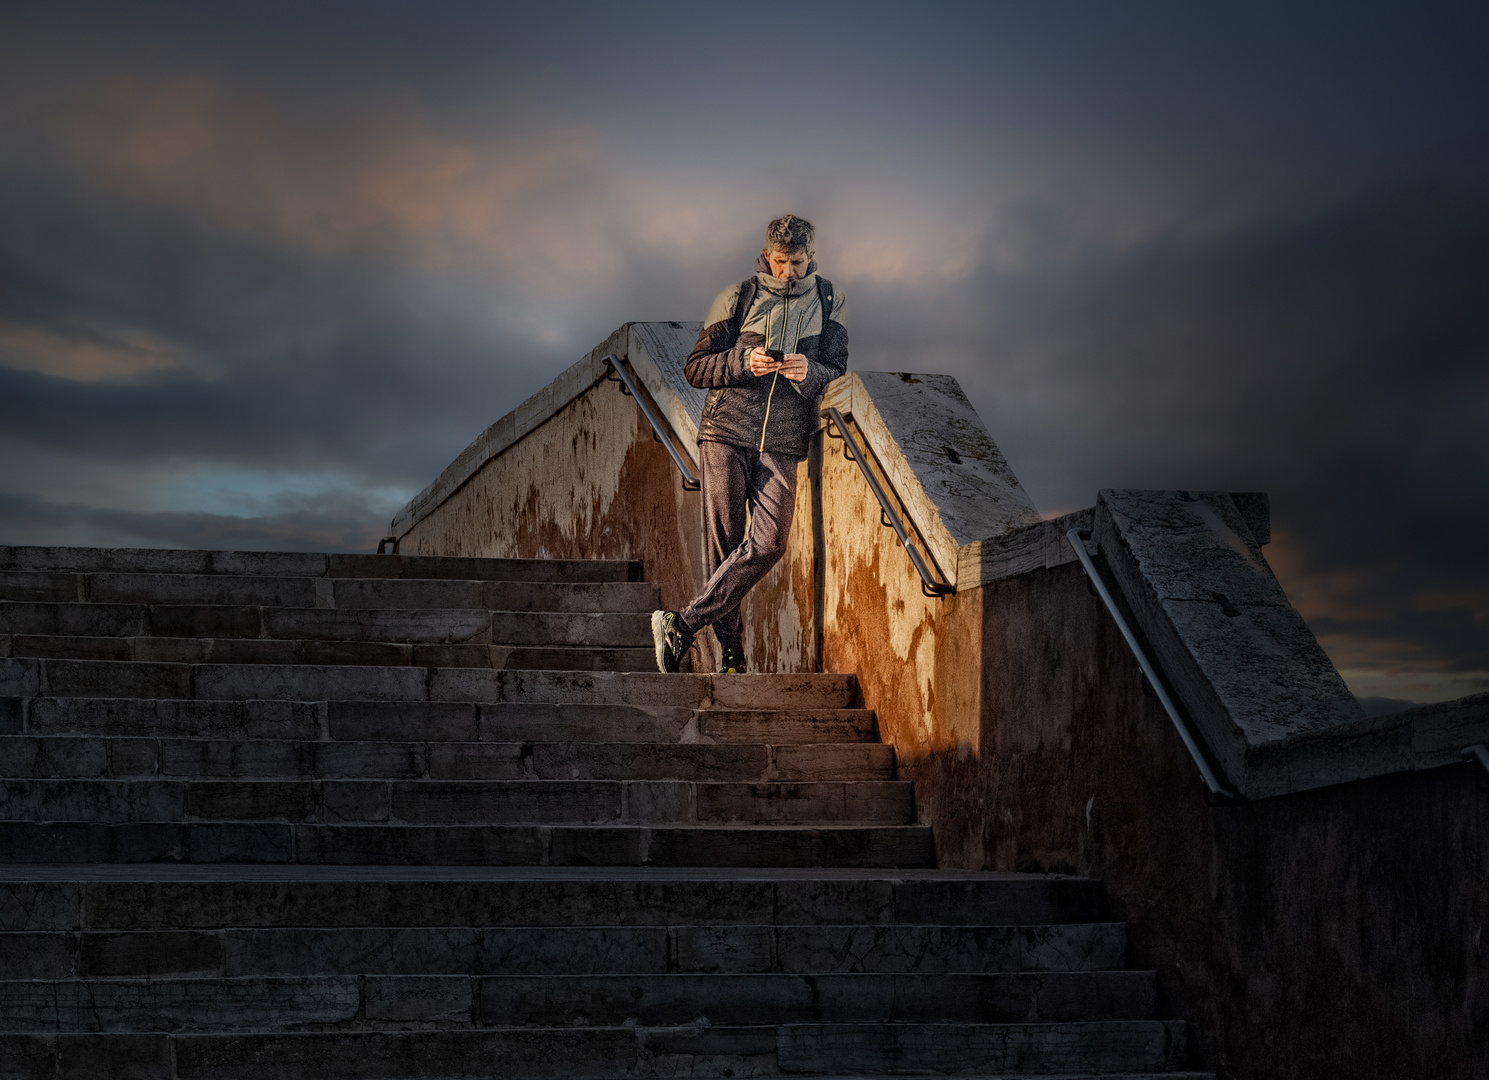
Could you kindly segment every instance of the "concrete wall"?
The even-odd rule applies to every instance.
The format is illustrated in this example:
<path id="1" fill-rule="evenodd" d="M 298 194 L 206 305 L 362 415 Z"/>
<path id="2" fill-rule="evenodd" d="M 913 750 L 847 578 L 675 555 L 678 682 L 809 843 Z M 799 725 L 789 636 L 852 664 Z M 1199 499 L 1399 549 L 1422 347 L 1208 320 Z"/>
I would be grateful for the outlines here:
<path id="1" fill-rule="evenodd" d="M 1489 793 L 1479 792 L 1467 764 L 1389 775 L 1224 808 L 1207 806 L 1193 765 L 1158 702 L 1143 695 L 1138 667 L 1076 565 L 1066 565 L 995 582 L 981 589 L 984 656 L 977 751 L 901 757 L 903 772 L 916 780 L 917 799 L 934 808 L 938 849 L 948 864 L 1089 874 L 1106 881 L 1118 917 L 1129 920 L 1130 964 L 1159 970 L 1162 1014 L 1190 1018 L 1196 1065 L 1248 1080 L 1489 1076 L 1489 827 Z"/>
<path id="2" fill-rule="evenodd" d="M 633 400 L 608 378 L 601 358 L 615 353 L 625 357 L 628 327 L 623 327 L 570 371 L 564 400 L 533 400 L 534 422 L 520 426 L 506 417 L 473 444 L 472 459 L 455 463 L 466 475 L 456 474 L 430 486 L 439 495 L 421 516 L 410 514 L 393 522 L 400 554 L 526 558 L 620 558 L 644 560 L 649 579 L 661 583 L 662 602 L 670 607 L 684 606 L 702 583 L 702 556 L 698 533 L 700 494 L 683 489 L 680 475 Z M 490 458 L 472 460 L 483 445 Z"/>

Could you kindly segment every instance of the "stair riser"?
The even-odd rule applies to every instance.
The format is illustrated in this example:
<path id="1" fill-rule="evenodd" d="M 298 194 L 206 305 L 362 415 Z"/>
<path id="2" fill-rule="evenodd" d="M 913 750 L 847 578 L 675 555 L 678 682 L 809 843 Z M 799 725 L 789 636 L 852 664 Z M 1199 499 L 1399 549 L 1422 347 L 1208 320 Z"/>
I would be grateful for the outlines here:
<path id="1" fill-rule="evenodd" d="M 810 710 L 796 713 L 759 710 L 709 710 L 697 711 L 697 726 L 700 738 L 722 742 L 812 743 L 829 742 L 877 742 L 877 718 L 872 710 Z"/>
<path id="2" fill-rule="evenodd" d="M 211 551 L 205 550 L 0 546 L 0 571 L 41 571 L 173 574 L 216 574 L 236 576 L 294 576 L 346 578 L 419 578 L 548 582 L 641 582 L 642 563 L 634 561 L 583 560 L 501 559 L 332 553 Z"/>
<path id="3" fill-rule="evenodd" d="M 0 936 L 0 979 L 54 979 L 111 977 L 341 975 L 502 975 L 506 976 L 659 975 L 670 973 L 879 973 L 912 974 L 1106 971 L 1120 968 L 1126 941 L 1122 924 L 1102 923 L 1027 927 L 849 926 L 740 926 L 604 927 L 273 929 L 262 930 L 14 933 Z"/>
<path id="4" fill-rule="evenodd" d="M 855 706 L 856 679 L 841 675 L 728 676 L 580 671 L 487 671 L 468 669 L 125 663 L 11 658 L 0 660 L 0 696 L 26 698 L 35 696 L 219 700 L 342 701 L 560 702 L 573 705 L 614 704 L 753 710 L 841 709 Z"/>
<path id="5" fill-rule="evenodd" d="M 266 741 L 50 736 L 0 736 L 0 777 L 41 779 L 167 776 L 171 778 L 520 780 L 537 779 L 760 781 L 886 781 L 894 778 L 893 749 L 879 744 L 756 745 L 745 744 L 465 743 Z"/>
<path id="6" fill-rule="evenodd" d="M 296 641 L 249 639 L 0 637 L 0 655 L 41 659 L 188 664 L 307 665 L 458 667 L 523 670 L 642 671 L 655 657 L 651 646 L 616 647 L 557 642 L 532 645 L 487 644 L 419 645 L 351 641 Z"/>
<path id="7" fill-rule="evenodd" d="M 1092 973 L 957 975 L 764 975 L 412 976 L 363 975 L 172 979 L 117 979 L 0 981 L 0 1030 L 125 1031 L 285 1031 L 312 1025 L 376 1028 L 388 1023 L 499 1026 L 682 1025 L 703 1019 L 716 1024 L 966 1023 L 971 1024 L 1150 1019 L 1154 1008 L 1155 984 L 1152 972 L 1096 972 Z"/>
<path id="8" fill-rule="evenodd" d="M 41 637 L 262 640 L 267 639 L 429 644 L 549 641 L 599 626 L 607 634 L 628 633 L 627 645 L 636 637 L 635 622 L 647 627 L 648 605 L 657 602 L 654 586 L 636 584 L 596 586 L 522 586 L 525 592 L 487 598 L 506 600 L 512 607 L 495 611 L 483 609 L 332 609 L 215 605 L 169 605 L 0 602 L 0 634 L 23 638 L 28 649 Z M 32 655 L 16 644 L 14 655 Z M 641 638 L 650 641 L 649 626 Z"/>
<path id="9" fill-rule="evenodd" d="M 1124 1021 L 1107 1024 L 1073 1023 L 1023 1026 L 899 1025 L 844 1024 L 783 1026 L 779 1033 L 779 1065 L 785 1071 L 827 1073 L 920 1071 L 945 1073 L 957 1071 L 1089 1074 L 1144 1070 L 1165 1071 L 1186 1060 L 1187 1050 L 1184 1024 L 1176 1021 Z"/>
<path id="10" fill-rule="evenodd" d="M 250 880 L 0 881 L 0 931 L 267 928 L 539 926 L 556 927 L 714 925 L 769 927 L 910 924 L 963 927 L 1056 925 L 1099 922 L 1107 916 L 1100 884 L 1082 879 L 998 879 L 967 882 L 896 876 L 861 878 L 741 879 L 696 877 L 659 881 L 619 876 L 505 880 Z"/>
<path id="11" fill-rule="evenodd" d="M 773 722 L 736 726 L 719 722 L 708 712 L 685 707 L 632 705 L 563 705 L 546 703 L 368 702 L 211 701 L 107 698 L 0 698 L 0 734 L 73 734 L 252 739 L 317 739 L 325 733 L 340 741 L 407 740 L 454 742 L 570 741 L 652 743 L 675 742 L 821 744 L 843 739 L 864 743 L 875 722 L 867 710 L 840 710 L 831 714 L 778 714 Z"/>
<path id="12" fill-rule="evenodd" d="M 1212 1074 L 1171 1073 L 1167 1060 L 1184 1051 L 1184 1036 L 1176 1025 L 1153 1021 L 1124 1021 L 1107 1023 L 1018 1026 L 906 1025 L 883 1052 L 863 1048 L 850 1065 L 821 1044 L 856 1039 L 859 1028 L 777 1027 L 582 1028 L 219 1035 L 66 1035 L 5 1036 L 0 1044 L 0 1060 L 16 1062 L 14 1076 L 54 1078 L 54 1059 L 60 1057 L 66 1076 L 100 1076 L 128 1062 L 128 1075 L 183 1080 L 394 1080 L 491 1076 L 496 1068 L 503 1077 L 740 1077 L 806 1071 L 840 1077 L 846 1071 L 887 1072 L 895 1061 L 899 1070 L 931 1071 L 951 1056 L 944 1044 L 968 1047 L 974 1053 L 945 1071 L 1090 1077 L 1097 1070 L 1115 1080 L 1154 1080 L 1150 1073 L 1161 1070 L 1172 1080 L 1213 1080 Z M 915 1059 L 920 1044 L 942 1049 Z"/>
<path id="13" fill-rule="evenodd" d="M 908 782 L 735 783 L 674 781 L 533 780 L 462 782 L 424 781 L 187 781 L 153 780 L 0 780 L 0 822 L 96 822 L 267 821 L 345 823 L 391 822 L 417 825 L 529 823 L 552 824 L 668 823 L 683 824 L 909 824 L 914 818 L 913 789 Z"/>
<path id="14" fill-rule="evenodd" d="M 73 734 L 154 737 L 317 740 L 326 731 L 328 706 L 325 702 L 252 701 L 240 702 L 106 698 L 40 698 L 29 701 L 0 697 L 0 731 L 6 734 L 62 735 Z M 474 714 L 474 705 L 455 706 Z M 424 706 L 438 710 L 441 706 Z"/>
<path id="15" fill-rule="evenodd" d="M 479 866 L 926 867 L 935 864 L 930 829 L 916 826 L 820 827 L 695 827 L 496 825 L 413 826 L 401 825 L 293 825 L 281 823 L 208 823 L 44 824 L 0 822 L 0 863 L 141 863 L 163 861 L 194 863 L 292 863 L 322 865 Z"/>
<path id="16" fill-rule="evenodd" d="M 572 584 L 507 581 L 366 579 L 290 577 L 249 577 L 100 573 L 78 574 L 0 571 L 0 600 L 27 605 L 121 605 L 159 607 L 210 606 L 286 609 L 334 609 L 343 613 L 359 609 L 462 609 L 522 613 L 567 612 L 571 613 L 646 612 L 659 601 L 658 586 L 641 582 Z M 83 611 L 59 616 L 72 619 L 85 618 Z M 26 618 L 25 612 L 7 618 Z"/>

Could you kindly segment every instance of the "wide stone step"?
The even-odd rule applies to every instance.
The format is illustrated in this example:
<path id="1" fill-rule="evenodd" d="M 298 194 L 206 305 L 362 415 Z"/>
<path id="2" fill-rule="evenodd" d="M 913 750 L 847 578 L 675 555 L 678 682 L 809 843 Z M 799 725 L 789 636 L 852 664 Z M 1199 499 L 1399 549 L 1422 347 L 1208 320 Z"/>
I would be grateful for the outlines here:
<path id="1" fill-rule="evenodd" d="M 333 739 L 394 739 L 411 737 L 436 741 L 551 741 L 560 736 L 566 741 L 619 742 L 700 742 L 716 744 L 770 743 L 774 744 L 873 743 L 878 735 L 873 710 L 847 709 L 736 710 L 700 709 L 659 705 L 555 704 L 531 702 L 460 703 L 452 702 L 408 703 L 330 702 L 327 706 L 327 726 Z"/>
<path id="2" fill-rule="evenodd" d="M 496 671 L 462 668 L 187 664 L 10 658 L 0 660 L 0 698 L 60 697 L 299 701 L 464 702 L 546 702 L 570 704 L 638 705 L 755 710 L 839 709 L 856 706 L 857 684 L 853 675 L 823 674 L 757 675 L 665 674 L 659 672 L 535 671 Z"/>
<path id="3" fill-rule="evenodd" d="M 90 618 L 127 620 L 136 617 L 155 627 L 157 610 L 162 627 L 185 618 L 212 619 L 214 615 L 180 610 L 221 607 L 216 619 L 246 621 L 255 610 L 457 609 L 523 612 L 646 612 L 658 602 L 658 585 L 642 582 L 545 582 L 494 580 L 298 577 L 113 573 L 82 573 L 0 570 L 0 600 L 33 608 L 75 606 L 79 608 L 110 607 L 134 609 L 112 613 L 57 612 L 61 626 L 73 622 L 85 626 Z M 17 612 L 9 618 L 45 626 L 44 612 Z"/>
<path id="4" fill-rule="evenodd" d="M 872 744 L 876 724 L 872 710 L 800 710 L 775 712 L 767 724 L 750 715 L 743 724 L 730 723 L 730 711 L 696 709 L 686 706 L 599 704 L 568 705 L 545 702 L 416 702 L 243 700 L 239 701 L 70 697 L 0 698 L 0 734 L 137 736 L 144 738 L 187 737 L 257 739 L 369 741 L 494 742 L 538 741 L 661 743 L 771 743 L 805 745 L 844 741 Z M 131 757 L 156 754 L 150 745 L 115 743 L 115 749 Z"/>
<path id="5" fill-rule="evenodd" d="M 309 975 L 492 975 L 521 976 L 696 973 L 895 973 L 933 975 L 952 973 L 1108 971 L 1122 968 L 1126 927 L 1119 922 L 1037 926 L 837 925 L 714 925 L 555 927 L 382 927 L 66 932 L 16 932 L 0 934 L 0 979 L 56 979 L 110 977 Z"/>
<path id="6" fill-rule="evenodd" d="M 0 777 L 39 779 L 129 777 L 334 779 L 555 780 L 728 780 L 732 781 L 893 780 L 893 748 L 875 743 L 771 744 L 684 743 L 323 741 L 15 735 L 0 737 Z"/>
<path id="7" fill-rule="evenodd" d="M 930 827 L 910 825 L 548 825 L 526 824 L 449 825 L 359 824 L 292 824 L 284 822 L 132 822 L 109 824 L 83 821 L 45 823 L 0 821 L 0 862 L 18 864 L 53 863 L 275 863 L 404 866 L 821 867 L 924 867 L 934 865 L 935 853 Z"/>
<path id="8" fill-rule="evenodd" d="M 59 603 L 0 602 L 0 634 L 23 636 L 275 639 L 435 643 L 489 642 L 494 619 L 498 629 L 523 626 L 522 618 L 542 614 L 573 615 L 645 613 L 657 604 L 657 587 L 649 584 L 554 584 L 487 583 L 483 599 L 501 601 L 493 607 L 368 607 L 342 608 L 214 604 L 190 605 L 133 603 Z M 370 583 L 384 586 L 416 583 Z"/>
<path id="9" fill-rule="evenodd" d="M 720 1077 L 813 1073 L 825 1079 L 890 1073 L 959 1074 L 966 1080 L 995 1075 L 1010 1080 L 1033 1075 L 1060 1079 L 1149 1080 L 1159 1071 L 1165 1080 L 1211 1080 L 1213 1075 L 1171 1071 L 1187 1054 L 1187 1030 L 1183 1021 L 1122 1021 L 1044 1024 L 882 1024 L 641 1027 L 519 1027 L 408 1031 L 247 1032 L 236 1034 L 120 1034 L 92 1036 L 43 1032 L 0 1037 L 0 1060 L 14 1063 L 13 1076 L 53 1076 L 52 1069 L 71 1061 L 88 1071 L 71 1075 L 124 1075 L 173 1077 L 177 1080 L 403 1080 L 463 1077 Z"/>
<path id="10" fill-rule="evenodd" d="M 903 781 L 736 782 L 663 780 L 244 780 L 0 779 L 0 822 L 81 822 L 105 824 L 198 821 L 265 821 L 339 823 L 389 822 L 416 825 L 463 824 L 828 824 L 908 824 L 914 820 L 913 784 Z"/>
<path id="11" fill-rule="evenodd" d="M 1106 896 L 1099 881 L 1065 876 L 937 871 L 645 868 L 471 866 L 422 868 L 263 865 L 258 867 L 163 864 L 126 866 L 0 866 L 0 931 L 85 930 L 119 931 L 260 928 L 607 927 L 666 927 L 678 925 L 783 926 L 895 925 L 976 926 L 1047 926 L 1101 922 L 1108 918 Z"/>
<path id="12" fill-rule="evenodd" d="M 724 974 L 471 976 L 467 975 L 350 975 L 0 980 L 0 1031 L 171 1031 L 294 1030 L 314 1025 L 374 1029 L 385 1023 L 451 1023 L 482 1026 L 668 1026 L 695 1023 L 750 1025 L 866 1023 L 1003 1023 L 1150 1019 L 1154 1011 L 1155 981 L 1153 972 L 1106 971 L 1069 973 L 913 974 Z"/>
<path id="13" fill-rule="evenodd" d="M 638 582 L 643 578 L 640 561 L 512 559 L 387 555 L 346 553 L 262 552 L 154 549 L 18 546 L 0 546 L 0 571 L 48 571 L 250 576 L 361 578 L 445 578 L 547 582 Z"/>
<path id="14" fill-rule="evenodd" d="M 18 636 L 0 639 L 0 652 L 16 657 L 203 664 L 405 666 L 544 670 L 615 671 L 646 670 L 655 658 L 651 644 L 625 647 L 540 642 L 527 645 L 495 644 L 412 644 L 353 641 L 169 638 L 46 637 Z"/>

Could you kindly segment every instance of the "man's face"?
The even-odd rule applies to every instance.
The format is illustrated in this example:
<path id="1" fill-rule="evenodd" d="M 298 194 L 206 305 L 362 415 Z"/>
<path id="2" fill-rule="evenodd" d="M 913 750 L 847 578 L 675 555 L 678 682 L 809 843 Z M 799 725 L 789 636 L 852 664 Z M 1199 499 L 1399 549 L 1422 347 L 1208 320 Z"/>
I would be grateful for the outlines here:
<path id="1" fill-rule="evenodd" d="M 779 279 L 786 280 L 805 277 L 813 254 L 807 251 L 790 253 L 774 248 L 767 248 L 765 251 L 773 276 Z"/>

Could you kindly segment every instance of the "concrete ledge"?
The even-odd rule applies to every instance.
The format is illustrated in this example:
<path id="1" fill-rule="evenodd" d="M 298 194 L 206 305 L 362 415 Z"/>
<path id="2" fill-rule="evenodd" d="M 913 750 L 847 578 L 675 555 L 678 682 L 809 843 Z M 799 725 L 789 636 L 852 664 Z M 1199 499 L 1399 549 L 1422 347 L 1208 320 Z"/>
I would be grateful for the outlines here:
<path id="1" fill-rule="evenodd" d="M 1320 784 L 1278 766 L 1277 747 L 1306 734 L 1327 738 L 1363 720 L 1360 707 L 1265 562 L 1253 528 L 1228 492 L 1106 490 L 1100 493 L 1093 530 L 1099 549 L 1169 683 L 1232 784 L 1253 799 Z"/>
<path id="2" fill-rule="evenodd" d="M 436 479 L 395 515 L 390 525 L 390 535 L 402 537 L 420 520 L 447 499 L 489 461 L 546 421 L 576 397 L 605 376 L 606 372 L 602 359 L 613 352 L 624 357 L 630 324 L 625 324 L 581 360 L 564 371 L 545 387 L 487 428 L 451 462 Z"/>
<path id="3" fill-rule="evenodd" d="M 1095 512 L 1094 508 L 1085 508 L 1056 518 L 1013 529 L 1000 536 L 963 545 L 959 553 L 957 580 L 959 589 L 974 588 L 997 580 L 1076 561 L 1077 556 L 1065 536 L 1071 528 L 1091 529 Z"/>
<path id="4" fill-rule="evenodd" d="M 1489 742 L 1489 691 L 1450 701 L 1419 706 L 1389 715 L 1364 719 L 1325 731 L 1304 733 L 1252 753 L 1251 769 L 1285 777 L 1285 791 L 1298 791 L 1387 775 L 1445 767 L 1462 763 L 1461 750 L 1470 745 Z"/>
<path id="5" fill-rule="evenodd" d="M 879 372 L 851 372 L 828 385 L 821 407 L 834 407 L 853 417 L 942 571 L 962 585 L 960 575 L 962 546 L 1039 522 L 1036 510 L 955 379 L 944 375 Z"/>

